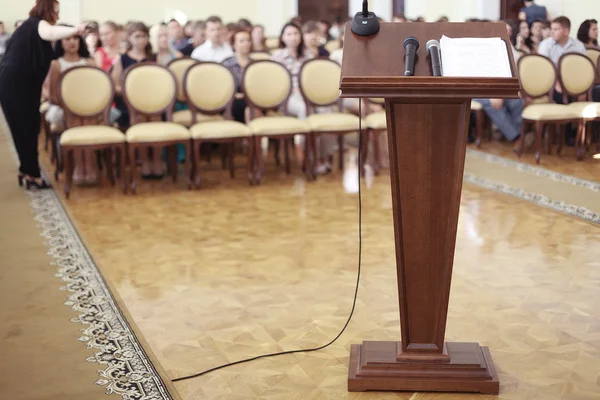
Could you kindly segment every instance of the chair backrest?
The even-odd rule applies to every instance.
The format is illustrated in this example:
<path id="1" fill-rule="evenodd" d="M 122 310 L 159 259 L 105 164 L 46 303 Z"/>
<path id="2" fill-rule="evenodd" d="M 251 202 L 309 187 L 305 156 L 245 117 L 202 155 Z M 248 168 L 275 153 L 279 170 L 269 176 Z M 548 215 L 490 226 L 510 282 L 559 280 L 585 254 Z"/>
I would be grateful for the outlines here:
<path id="1" fill-rule="evenodd" d="M 586 47 L 586 54 L 588 58 L 592 61 L 595 67 L 599 64 L 598 63 L 600 56 L 600 49 L 592 47 L 588 47 L 587 49 Z"/>
<path id="2" fill-rule="evenodd" d="M 341 46 L 340 40 L 330 40 L 325 44 L 324 48 L 330 53 L 334 52 L 334 51 L 339 49 Z"/>
<path id="3" fill-rule="evenodd" d="M 271 55 L 267 52 L 253 52 L 249 54 L 249 58 L 254 61 L 265 60 L 269 60 L 271 59 Z"/>
<path id="4" fill-rule="evenodd" d="M 114 95 L 114 85 L 109 75 L 99 68 L 90 66 L 78 66 L 65 71 L 60 77 L 57 84 L 57 94 L 60 102 L 65 112 L 65 120 L 67 127 L 90 124 L 97 124 L 101 115 L 103 118 L 103 122 L 107 124 L 109 121 L 109 114 Z"/>
<path id="5" fill-rule="evenodd" d="M 527 55 L 520 58 L 518 64 L 518 71 L 521 84 L 525 94 L 533 99 L 549 96 L 555 85 L 556 81 L 556 68 L 554 64 L 549 58 L 539 55 Z"/>
<path id="6" fill-rule="evenodd" d="M 249 64 L 246 68 L 243 79 L 242 86 L 248 103 L 253 106 L 260 109 L 267 110 L 277 109 L 282 105 L 287 102 L 292 90 L 292 80 L 290 72 L 283 65 L 273 61 L 267 60 L 261 60 Z"/>
<path id="7" fill-rule="evenodd" d="M 193 65 L 198 63 L 198 61 L 190 58 L 181 58 L 172 60 L 167 66 L 174 75 L 177 81 L 177 85 L 178 89 L 177 94 L 177 100 L 181 102 L 187 101 L 184 93 L 183 86 L 183 82 L 184 76 L 187 70 Z"/>
<path id="8" fill-rule="evenodd" d="M 278 48 L 280 43 L 279 41 L 279 37 L 267 37 L 265 41 L 265 46 L 269 49 L 276 49 Z"/>
<path id="9" fill-rule="evenodd" d="M 150 120 L 154 117 L 159 117 L 166 113 L 168 122 L 172 119 L 172 113 L 177 94 L 177 84 L 176 79 L 172 72 L 165 67 L 152 63 L 145 63 L 136 64 L 128 68 L 123 75 L 122 89 L 124 98 L 129 110 L 132 125 L 143 120 Z"/>
<path id="10" fill-rule="evenodd" d="M 559 77 L 564 93 L 570 96 L 577 96 L 585 93 L 591 96 L 591 90 L 595 83 L 596 77 L 596 69 L 593 63 L 587 56 L 576 53 L 566 53 L 559 59 Z"/>
<path id="11" fill-rule="evenodd" d="M 194 65 L 188 69 L 184 77 L 184 92 L 191 109 L 207 114 L 214 114 L 219 113 L 228 108 L 231 104 L 235 95 L 236 91 L 235 79 L 231 71 L 227 68 L 220 64 L 211 62 L 206 62 Z"/>
<path id="12" fill-rule="evenodd" d="M 339 86 L 341 71 L 341 67 L 334 61 L 327 59 L 313 59 L 304 63 L 300 71 L 299 83 L 300 89 L 306 101 L 312 106 L 327 106 L 338 103 L 340 93 Z"/>

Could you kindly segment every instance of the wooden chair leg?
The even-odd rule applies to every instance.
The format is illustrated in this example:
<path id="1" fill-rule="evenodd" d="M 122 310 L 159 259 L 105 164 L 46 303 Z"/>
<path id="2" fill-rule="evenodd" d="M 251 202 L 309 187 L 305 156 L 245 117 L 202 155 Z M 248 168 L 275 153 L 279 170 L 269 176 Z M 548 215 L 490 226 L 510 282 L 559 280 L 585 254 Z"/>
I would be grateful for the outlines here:
<path id="1" fill-rule="evenodd" d="M 255 136 L 255 152 L 256 156 L 255 171 L 254 170 L 255 176 L 255 180 L 256 184 L 261 184 L 264 172 L 264 167 L 265 157 L 262 150 L 262 136 Z"/>
<path id="2" fill-rule="evenodd" d="M 64 161 L 66 172 L 66 181 L 64 191 L 66 197 L 68 200 L 70 196 L 70 192 L 72 184 L 74 169 L 74 155 L 73 153 L 75 150 L 71 148 L 63 148 L 63 152 L 62 157 Z"/>
<path id="3" fill-rule="evenodd" d="M 247 172 L 249 183 L 251 186 L 255 184 L 254 172 L 255 158 L 255 141 L 253 137 L 247 139 L 247 166 L 248 170 Z"/>
<path id="4" fill-rule="evenodd" d="M 275 158 L 276 166 L 280 167 L 279 166 L 281 165 L 280 152 L 281 148 L 280 150 L 281 145 L 280 140 L 275 140 L 274 156 Z"/>
<path id="5" fill-rule="evenodd" d="M 172 145 L 167 147 L 167 161 L 169 166 L 169 170 L 174 184 L 177 182 L 178 171 L 177 156 L 177 145 Z"/>
<path id="6" fill-rule="evenodd" d="M 381 147 L 380 142 L 381 138 L 380 137 L 382 133 L 386 133 L 388 131 L 374 131 L 373 134 L 373 139 L 374 161 L 374 165 L 375 175 L 379 175 L 381 168 L 382 162 Z"/>
<path id="7" fill-rule="evenodd" d="M 361 135 L 359 132 L 360 138 L 360 143 L 359 150 L 360 160 L 359 167 L 362 175 L 364 176 L 366 171 L 365 170 L 367 163 L 368 150 L 373 133 L 373 131 L 367 128 Z"/>
<path id="8" fill-rule="evenodd" d="M 580 125 L 580 129 L 575 143 L 576 147 L 576 156 L 579 161 L 583 160 L 585 155 L 587 127 L 588 123 L 587 121 L 581 121 L 579 125 Z"/>
<path id="9" fill-rule="evenodd" d="M 344 136 L 340 133 L 338 136 L 338 164 L 339 170 L 343 170 L 344 162 Z"/>
<path id="10" fill-rule="evenodd" d="M 130 144 L 129 149 L 130 172 L 130 185 L 132 194 L 136 195 L 136 183 L 138 171 L 137 170 L 137 159 L 138 149 L 137 145 Z"/>
<path id="11" fill-rule="evenodd" d="M 535 144 L 536 148 L 536 154 L 535 152 L 536 163 L 539 164 L 541 160 L 541 155 L 543 148 L 543 138 L 542 134 L 543 134 L 544 125 L 542 121 L 535 121 L 536 140 Z"/>
<path id="12" fill-rule="evenodd" d="M 556 148 L 557 155 L 561 155 L 563 144 L 564 146 L 566 128 L 564 124 L 557 124 L 556 127 L 556 140 L 557 150 Z"/>
<path id="13" fill-rule="evenodd" d="M 126 145 L 122 144 L 116 149 L 118 153 L 117 159 L 119 166 L 120 174 L 119 178 L 121 179 L 123 188 L 123 193 L 127 195 L 128 187 L 127 181 L 126 164 Z"/>
<path id="14" fill-rule="evenodd" d="M 289 138 L 285 138 L 280 140 L 280 141 L 283 146 L 284 156 L 285 168 L 286 174 L 290 175 L 291 171 L 290 152 L 290 140 Z M 306 157 L 306 150 L 305 152 L 305 159 Z M 292 144 L 293 146 L 293 141 Z"/>
<path id="15" fill-rule="evenodd" d="M 231 180 L 235 178 L 235 142 L 233 141 L 229 143 L 227 143 L 228 152 L 229 166 Z"/>
<path id="16" fill-rule="evenodd" d="M 194 140 L 193 143 L 194 150 L 192 151 L 194 159 L 192 166 L 192 170 L 191 175 L 193 178 L 194 185 L 196 189 L 199 189 L 201 184 L 200 173 L 201 154 L 202 142 L 198 140 Z"/>
<path id="17" fill-rule="evenodd" d="M 483 120 L 484 116 L 482 110 L 479 110 L 475 112 L 476 127 L 476 144 L 477 148 L 481 148 L 481 142 L 483 134 L 483 126 L 484 122 Z"/>
<path id="18" fill-rule="evenodd" d="M 550 124 L 552 125 L 546 125 L 545 130 L 545 137 L 546 151 L 548 155 L 552 155 L 553 139 L 554 141 L 555 133 L 555 124 Z"/>

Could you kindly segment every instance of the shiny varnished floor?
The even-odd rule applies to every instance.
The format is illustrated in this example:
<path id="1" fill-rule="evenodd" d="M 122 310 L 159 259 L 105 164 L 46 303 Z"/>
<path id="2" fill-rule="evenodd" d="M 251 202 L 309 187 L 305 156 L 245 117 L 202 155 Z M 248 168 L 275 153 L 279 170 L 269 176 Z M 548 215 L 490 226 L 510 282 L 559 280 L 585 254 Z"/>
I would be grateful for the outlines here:
<path id="1" fill-rule="evenodd" d="M 492 154 L 554 171 L 560 173 L 574 176 L 583 179 L 595 181 L 600 181 L 600 159 L 593 159 L 596 147 L 595 143 L 582 162 L 576 159 L 575 147 L 564 147 L 560 156 L 556 154 L 555 147 L 551 155 L 543 154 L 541 160 L 541 164 L 537 166 L 533 150 L 526 151 L 520 158 L 515 155 L 512 144 L 505 141 L 492 140 L 491 142 L 484 138 L 480 150 Z M 471 149 L 478 149 L 474 144 L 469 146 Z"/>
<path id="2" fill-rule="evenodd" d="M 124 196 L 109 188 L 75 188 L 67 207 L 102 272 L 111 280 L 167 373 L 173 379 L 247 357 L 278 351 L 320 346 L 335 337 L 346 320 L 352 304 L 358 260 L 358 198 L 356 192 L 356 171 L 331 175 L 309 185 L 300 177 L 271 172 L 262 187 L 248 187 L 242 169 L 232 182 L 224 171 L 204 172 L 204 189 L 190 193 L 169 183 L 143 184 L 137 197 Z M 447 336 L 450 341 L 478 341 L 490 347 L 501 381 L 501 399 L 600 399 L 600 231 L 597 227 L 513 198 L 465 185 L 462 200 Z M 192 399 L 468 399 L 493 398 L 476 395 L 389 393 L 347 393 L 346 386 L 349 345 L 366 340 L 400 340 L 389 176 L 375 178 L 363 191 L 363 257 L 361 283 L 355 316 L 344 335 L 330 347 L 322 351 L 267 359 L 218 371 L 205 376 L 175 384 L 183 398 Z"/>

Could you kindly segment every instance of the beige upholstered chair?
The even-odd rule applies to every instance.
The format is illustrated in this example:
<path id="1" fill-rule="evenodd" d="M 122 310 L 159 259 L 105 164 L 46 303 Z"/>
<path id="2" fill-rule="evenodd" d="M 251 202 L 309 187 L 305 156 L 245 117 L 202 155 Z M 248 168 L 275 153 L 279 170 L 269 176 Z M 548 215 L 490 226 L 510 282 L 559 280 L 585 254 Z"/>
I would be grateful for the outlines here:
<path id="1" fill-rule="evenodd" d="M 184 79 L 184 92 L 193 116 L 200 112 L 204 115 L 218 115 L 225 114 L 225 119 L 209 122 L 195 123 L 190 129 L 193 147 L 193 170 L 192 174 L 196 187 L 200 187 L 200 178 L 198 173 L 200 162 L 200 153 L 201 143 L 210 142 L 227 143 L 228 149 L 230 170 L 232 178 L 234 177 L 234 148 L 235 142 L 244 139 L 249 139 L 250 145 L 250 151 L 248 158 L 249 177 L 253 177 L 253 148 L 252 133 L 249 127 L 244 124 L 232 120 L 231 109 L 236 91 L 235 80 L 231 72 L 221 64 L 206 62 L 192 66 L 186 73 Z"/>
<path id="2" fill-rule="evenodd" d="M 577 157 L 580 161 L 584 157 L 586 148 L 591 142 L 590 126 L 592 122 L 600 120 L 600 103 L 592 101 L 592 90 L 595 84 L 597 68 L 589 58 L 583 55 L 574 53 L 567 53 L 562 56 L 559 61 L 559 77 L 563 93 L 570 97 L 582 98 L 582 101 L 574 102 L 568 105 L 569 109 L 577 113 L 581 119 L 578 129 L 576 141 L 577 153 Z"/>
<path id="3" fill-rule="evenodd" d="M 329 40 L 325 45 L 325 50 L 326 50 L 330 53 L 331 53 L 339 49 L 341 46 L 340 40 Z"/>
<path id="4" fill-rule="evenodd" d="M 527 97 L 523 113 L 523 123 L 517 155 L 521 156 L 524 146 L 524 137 L 527 131 L 527 124 L 534 124 L 536 136 L 536 162 L 540 163 L 541 157 L 544 128 L 550 124 L 557 126 L 561 132 L 558 142 L 558 150 L 559 154 L 564 136 L 563 131 L 564 125 L 570 122 L 579 123 L 579 113 L 565 105 L 551 103 L 552 95 L 556 82 L 556 68 L 551 60 L 541 55 L 528 55 L 519 59 L 518 69 L 523 92 Z"/>
<path id="5" fill-rule="evenodd" d="M 74 169 L 74 152 L 85 152 L 87 156 L 92 156 L 98 151 L 103 151 L 105 161 L 104 165 L 111 183 L 115 183 L 113 172 L 112 157 L 115 152 L 123 182 L 123 191 L 127 191 L 125 172 L 125 154 L 126 148 L 125 137 L 121 131 L 110 126 L 109 114 L 114 95 L 114 89 L 112 81 L 108 74 L 99 68 L 87 66 L 79 66 L 68 70 L 59 78 L 57 92 L 58 97 L 65 113 L 65 123 L 67 128 L 62 134 L 60 140 L 63 161 L 66 173 L 65 195 L 69 198 Z M 100 118 L 104 125 L 97 125 Z"/>
<path id="6" fill-rule="evenodd" d="M 177 94 L 177 82 L 175 76 L 167 68 L 151 63 L 139 63 L 130 67 L 124 72 L 122 85 L 123 97 L 129 110 L 131 127 L 126 131 L 126 137 L 129 148 L 129 157 L 131 172 L 131 183 L 132 193 L 136 193 L 137 161 L 138 152 L 152 149 L 155 157 L 160 156 L 162 148 L 169 148 L 169 159 L 168 163 L 173 180 L 176 181 L 177 175 L 176 144 L 183 144 L 186 149 L 186 169 L 189 173 L 189 165 L 191 156 L 190 147 L 190 133 L 188 129 L 179 124 L 172 122 L 173 109 Z M 191 188 L 191 179 L 187 182 Z M 167 117 L 163 122 L 163 115 Z"/>
<path id="7" fill-rule="evenodd" d="M 378 174 L 382 164 L 380 143 L 379 136 L 384 133 L 387 133 L 387 119 L 386 110 L 369 113 L 365 118 L 365 122 L 366 126 L 369 131 L 369 139 L 365 141 L 361 141 L 362 147 L 361 151 L 362 151 L 361 157 L 363 162 L 363 168 L 367 159 L 369 146 L 369 142 L 372 144 L 374 155 L 373 167 L 375 174 Z M 385 98 L 369 98 L 368 101 L 382 106 L 385 105 Z"/>
<path id="8" fill-rule="evenodd" d="M 600 49 L 593 47 L 589 47 L 587 48 L 586 49 L 586 54 L 588 58 L 592 61 L 595 67 L 597 67 L 599 63 L 600 57 Z"/>
<path id="9" fill-rule="evenodd" d="M 267 52 L 253 52 L 249 54 L 249 58 L 254 61 L 265 60 L 269 60 L 271 59 L 271 55 Z"/>
<path id="10" fill-rule="evenodd" d="M 487 125 L 488 121 L 487 115 L 484 110 L 482 104 L 474 100 L 471 103 L 471 111 L 475 114 L 476 130 L 476 137 L 475 142 L 477 147 L 480 148 L 485 126 Z"/>
<path id="11" fill-rule="evenodd" d="M 294 117 L 287 115 L 287 103 L 292 90 L 292 80 L 289 71 L 282 65 L 276 62 L 267 60 L 260 60 L 252 63 L 246 68 L 242 84 L 249 110 L 249 120 L 248 124 L 254 136 L 255 160 L 254 170 L 255 174 L 255 183 L 260 183 L 264 170 L 264 157 L 261 150 L 261 142 L 263 138 L 270 138 L 283 140 L 285 145 L 286 169 L 289 174 L 290 171 L 289 153 L 287 143 L 296 135 L 304 135 L 306 139 L 307 154 L 310 154 L 309 144 L 312 140 L 310 127 L 306 122 Z M 308 178 L 312 178 L 312 168 L 305 168 Z"/>
<path id="12" fill-rule="evenodd" d="M 187 101 L 183 88 L 183 81 L 186 71 L 192 66 L 200 62 L 187 57 L 172 60 L 167 66 L 176 78 L 178 87 L 177 96 L 177 102 L 186 103 Z M 193 123 L 192 113 L 189 109 L 187 110 L 174 111 L 173 116 L 173 122 L 183 125 L 189 128 Z M 196 116 L 196 122 L 219 120 L 222 119 L 220 115 L 207 116 L 201 114 Z"/>
<path id="13" fill-rule="evenodd" d="M 339 167 L 343 170 L 343 154 L 344 148 L 343 135 L 351 133 L 357 133 L 359 129 L 359 117 L 353 114 L 342 112 L 342 104 L 339 97 L 340 92 L 339 87 L 341 68 L 336 62 L 328 59 L 313 59 L 304 63 L 301 69 L 299 79 L 299 86 L 307 104 L 307 122 L 313 134 L 311 136 L 313 141 L 310 147 L 313 151 L 317 148 L 316 143 L 319 134 L 333 134 L 338 135 L 339 153 Z M 335 111 L 319 113 L 316 112 L 318 107 L 328 107 L 335 108 Z M 317 159 L 315 153 L 313 159 Z"/>
<path id="14" fill-rule="evenodd" d="M 279 37 L 268 37 L 265 42 L 265 46 L 270 50 L 279 48 L 280 40 L 279 42 Z"/>

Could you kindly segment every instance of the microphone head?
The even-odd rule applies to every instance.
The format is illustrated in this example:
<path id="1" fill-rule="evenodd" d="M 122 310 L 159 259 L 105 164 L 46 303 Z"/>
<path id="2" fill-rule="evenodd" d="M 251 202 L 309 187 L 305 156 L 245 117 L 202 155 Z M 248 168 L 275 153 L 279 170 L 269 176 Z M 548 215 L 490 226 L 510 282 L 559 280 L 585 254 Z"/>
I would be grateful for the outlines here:
<path id="1" fill-rule="evenodd" d="M 433 40 L 429 40 L 426 44 L 426 48 L 428 52 L 430 49 L 430 47 L 437 47 L 438 49 L 440 48 L 440 44 L 438 40 L 432 39 Z"/>
<path id="2" fill-rule="evenodd" d="M 406 38 L 403 45 L 405 49 L 406 49 L 408 45 L 414 45 L 417 50 L 419 48 L 419 44 L 418 40 L 414 37 L 411 36 Z"/>

